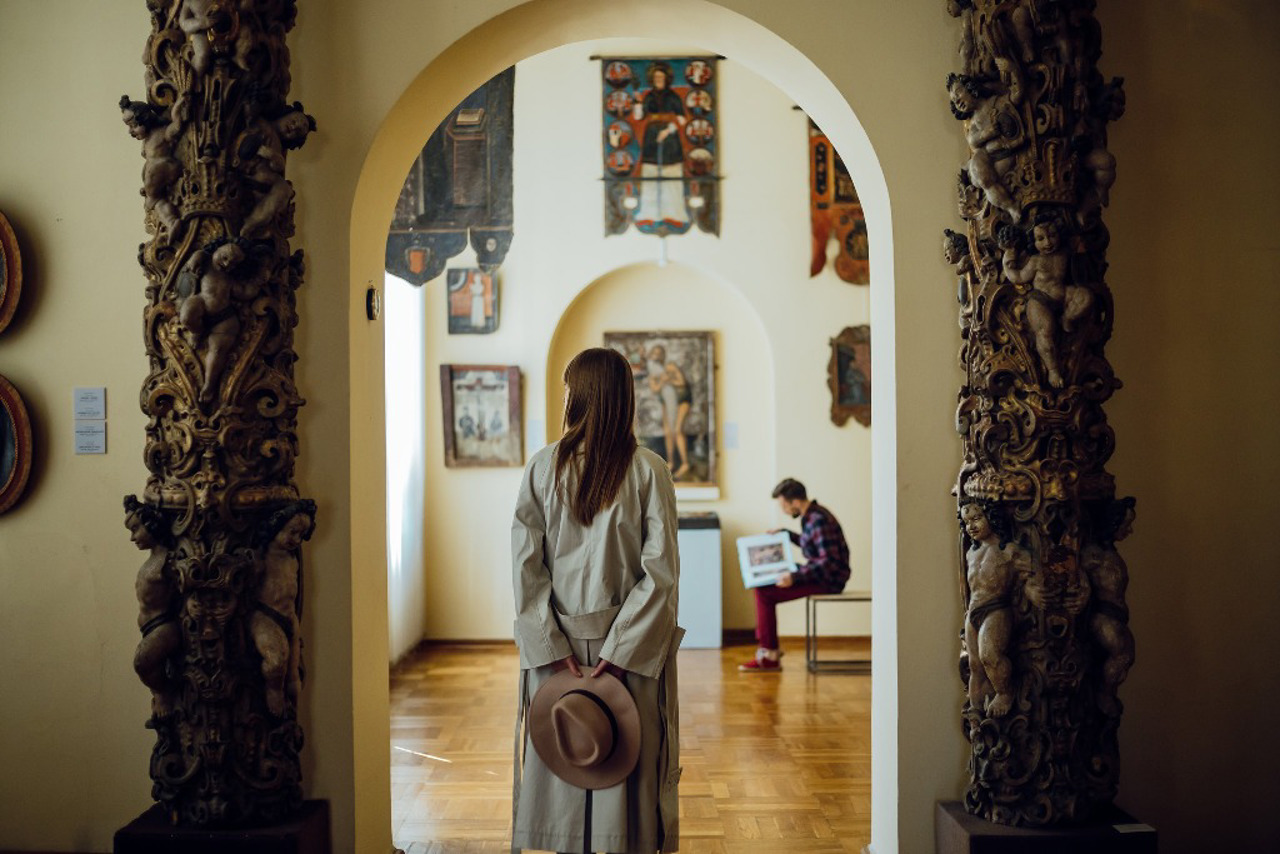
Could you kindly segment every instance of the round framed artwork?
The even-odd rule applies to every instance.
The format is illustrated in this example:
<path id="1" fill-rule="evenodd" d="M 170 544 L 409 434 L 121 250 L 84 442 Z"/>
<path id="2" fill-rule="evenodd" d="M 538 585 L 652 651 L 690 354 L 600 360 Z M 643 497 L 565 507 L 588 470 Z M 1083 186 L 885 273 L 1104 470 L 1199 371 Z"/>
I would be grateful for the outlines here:
<path id="1" fill-rule="evenodd" d="M 16 388 L 0 374 L 0 515 L 17 504 L 26 486 L 32 463 L 32 431 L 26 408 Z"/>
<path id="2" fill-rule="evenodd" d="M 7 219 L 0 212 L 0 333 L 8 326 L 14 316 L 21 291 L 22 281 L 22 268 L 20 254 L 15 235 Z"/>

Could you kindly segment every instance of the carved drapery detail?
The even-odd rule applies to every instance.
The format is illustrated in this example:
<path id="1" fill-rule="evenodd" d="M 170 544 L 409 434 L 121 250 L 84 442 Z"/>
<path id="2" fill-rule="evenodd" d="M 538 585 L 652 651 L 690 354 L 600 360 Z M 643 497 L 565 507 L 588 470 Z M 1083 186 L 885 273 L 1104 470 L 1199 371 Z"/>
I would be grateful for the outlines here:
<path id="1" fill-rule="evenodd" d="M 139 101 L 122 96 L 119 107 L 130 134 L 142 142 L 144 216 L 148 236 L 137 256 L 145 274 L 144 341 L 151 368 L 139 396 L 147 421 L 144 460 L 150 473 L 141 499 L 125 498 L 126 523 L 137 546 L 149 554 L 137 577 L 140 641 L 134 667 L 153 694 L 153 794 L 181 825 L 222 825 L 270 822 L 289 814 L 301 803 L 299 752 L 303 740 L 295 709 L 302 676 L 300 547 L 314 527 L 315 504 L 300 498 L 293 480 L 299 395 L 293 381 L 295 293 L 303 281 L 302 252 L 291 252 L 294 189 L 284 176 L 287 152 L 300 147 L 316 125 L 298 103 L 288 104 L 289 54 L 284 40 L 296 18 L 295 0 L 147 0 L 153 28 L 144 53 L 146 93 Z"/>
<path id="2" fill-rule="evenodd" d="M 1101 406 L 1120 385 L 1103 353 L 1113 322 L 1111 293 L 1104 280 L 1109 236 L 1100 216 L 1115 176 L 1115 161 L 1107 150 L 1106 125 L 1123 114 L 1121 79 L 1104 80 L 1096 68 L 1102 45 L 1092 0 L 946 0 L 947 10 L 961 22 L 960 70 L 946 79 L 953 114 L 962 122 L 970 153 L 957 178 L 958 204 L 967 232 L 945 231 L 942 251 L 957 273 L 965 383 L 960 392 L 956 427 L 964 438 L 964 462 L 957 481 L 965 606 L 960 668 L 967 692 L 962 718 L 971 747 L 968 811 L 1007 825 L 1045 825 L 1083 822 L 1115 795 L 1118 773 L 1117 729 L 1122 708 L 1115 692 L 1134 659 L 1124 595 L 1128 572 L 1114 545 L 1127 534 L 1133 517 L 1133 499 L 1116 500 L 1113 478 L 1105 469 L 1115 441 Z"/>

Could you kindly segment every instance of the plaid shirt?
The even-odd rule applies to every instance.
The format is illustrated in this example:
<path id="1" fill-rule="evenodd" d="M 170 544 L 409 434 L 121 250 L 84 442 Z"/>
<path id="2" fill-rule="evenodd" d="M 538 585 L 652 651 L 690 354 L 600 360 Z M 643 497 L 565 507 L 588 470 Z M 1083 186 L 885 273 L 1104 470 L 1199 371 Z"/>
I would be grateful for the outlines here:
<path id="1" fill-rule="evenodd" d="M 808 562 L 794 573 L 794 584 L 818 584 L 832 592 L 842 591 L 850 575 L 849 549 L 840 525 L 830 511 L 818 504 L 816 500 L 811 502 L 801 520 L 802 534 L 787 531 L 793 543 L 799 545 Z"/>

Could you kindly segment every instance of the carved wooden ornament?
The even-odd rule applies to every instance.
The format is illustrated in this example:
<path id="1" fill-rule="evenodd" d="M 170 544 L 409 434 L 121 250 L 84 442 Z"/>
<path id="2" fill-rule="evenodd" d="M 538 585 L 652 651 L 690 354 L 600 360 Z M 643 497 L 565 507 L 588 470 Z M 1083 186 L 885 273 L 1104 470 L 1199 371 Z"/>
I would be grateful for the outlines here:
<path id="1" fill-rule="evenodd" d="M 957 428 L 964 439 L 964 461 L 957 481 L 965 615 L 960 667 L 967 692 L 962 718 L 972 747 L 966 805 L 971 813 L 1008 825 L 1045 825 L 1083 823 L 1117 793 L 1119 688 L 1134 658 L 1125 599 L 1127 570 L 1114 545 L 1130 531 L 1134 501 L 1116 500 L 1113 477 L 1104 469 L 1115 444 L 1102 405 L 1120 385 L 1103 353 L 1113 324 L 1112 295 L 1104 279 L 1109 235 L 1100 217 L 1116 174 L 1105 127 L 1124 112 L 1123 81 L 1098 74 L 1101 38 L 1092 0 L 946 0 L 947 10 L 961 23 L 960 71 L 945 80 L 953 114 L 961 122 L 970 152 L 957 177 L 957 201 L 966 232 L 945 231 L 942 252 L 957 273 L 965 383 L 959 393 Z"/>
<path id="2" fill-rule="evenodd" d="M 314 528 L 315 504 L 300 498 L 293 480 L 299 395 L 293 381 L 295 297 L 303 276 L 302 253 L 289 250 L 293 227 L 293 187 L 284 176 L 287 153 L 301 146 L 316 124 L 297 103 L 288 103 L 289 55 L 284 38 L 295 22 L 295 0 L 148 0 L 153 29 L 144 53 L 146 92 L 142 100 L 119 99 L 125 125 L 143 147 L 142 202 L 149 239 L 138 250 L 146 281 L 143 331 L 150 367 L 139 401 L 148 418 L 144 456 L 149 474 L 141 499 L 126 497 L 125 516 L 134 541 L 148 556 L 137 576 L 141 638 L 134 667 L 153 695 L 152 793 L 181 825 L 222 825 L 272 822 L 294 811 L 301 803 L 297 706 L 303 672 L 300 627 L 302 588 L 300 546 Z"/>

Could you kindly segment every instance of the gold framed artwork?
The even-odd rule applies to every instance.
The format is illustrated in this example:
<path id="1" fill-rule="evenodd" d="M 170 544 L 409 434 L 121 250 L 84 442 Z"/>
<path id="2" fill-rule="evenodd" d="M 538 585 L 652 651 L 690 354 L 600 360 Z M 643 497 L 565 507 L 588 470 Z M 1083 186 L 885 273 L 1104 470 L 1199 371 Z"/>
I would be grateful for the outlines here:
<path id="1" fill-rule="evenodd" d="M 0 212 L 0 332 L 3 332 L 13 319 L 22 289 L 22 267 L 20 253 L 15 235 L 6 217 Z"/>
<path id="2" fill-rule="evenodd" d="M 521 418 L 521 375 L 518 367 L 495 365 L 445 365 L 440 366 L 445 459 L 445 467 L 518 467 L 524 464 Z"/>
<path id="3" fill-rule="evenodd" d="M 0 375 L 0 515 L 9 510 L 19 501 L 27 484 L 32 464 L 33 446 L 31 423 L 24 403 L 17 389 L 4 376 Z"/>
<path id="4" fill-rule="evenodd" d="M 838 426 L 843 426 L 851 417 L 865 426 L 871 426 L 871 387 L 870 328 L 866 325 L 845 328 L 836 338 L 830 339 L 831 351 L 828 384 L 832 393 L 831 420 Z"/>

